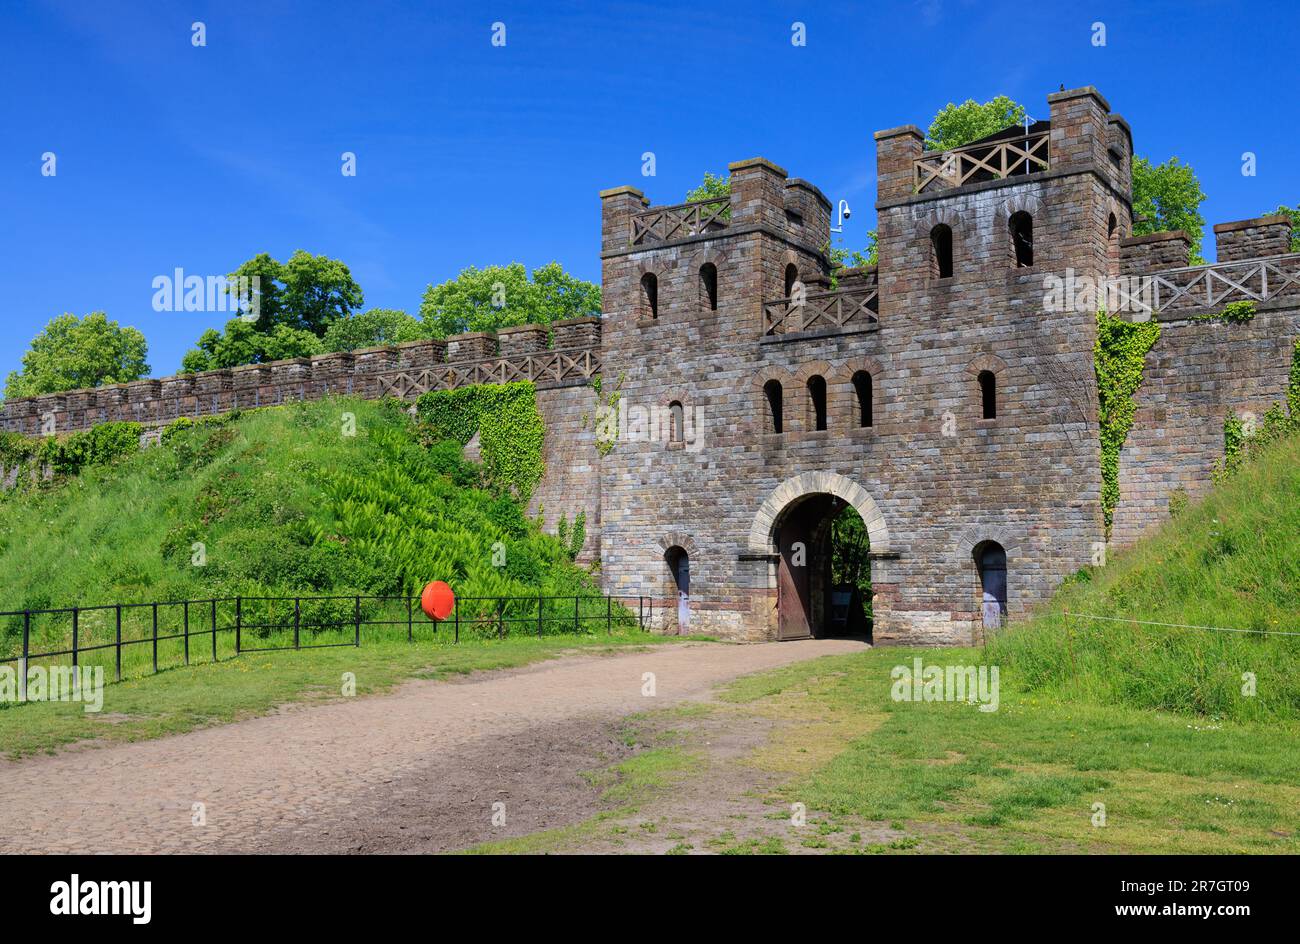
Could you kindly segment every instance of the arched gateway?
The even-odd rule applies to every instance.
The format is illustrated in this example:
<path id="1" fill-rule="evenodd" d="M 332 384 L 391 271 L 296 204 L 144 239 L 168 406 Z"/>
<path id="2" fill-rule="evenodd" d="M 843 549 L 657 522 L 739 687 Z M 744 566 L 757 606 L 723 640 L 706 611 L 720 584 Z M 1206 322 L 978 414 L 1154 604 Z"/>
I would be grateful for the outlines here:
<path id="1" fill-rule="evenodd" d="M 789 478 L 772 491 L 756 514 L 750 530 L 748 546 L 750 553 L 775 557 L 777 600 L 777 638 L 788 639 L 825 635 L 833 631 L 830 535 L 831 522 L 849 505 L 855 509 L 868 533 L 872 556 L 890 553 L 890 536 L 883 516 L 868 491 L 847 477 L 834 472 L 808 472 Z"/>

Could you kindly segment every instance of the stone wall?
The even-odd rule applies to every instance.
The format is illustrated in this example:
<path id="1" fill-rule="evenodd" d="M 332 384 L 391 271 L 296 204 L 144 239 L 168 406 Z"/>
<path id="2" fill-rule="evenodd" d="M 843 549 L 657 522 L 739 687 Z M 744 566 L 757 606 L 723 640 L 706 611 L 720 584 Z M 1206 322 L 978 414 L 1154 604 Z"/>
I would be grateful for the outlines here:
<path id="1" fill-rule="evenodd" d="M 1218 262 L 1224 263 L 1271 257 L 1288 253 L 1292 226 L 1290 218 L 1284 215 L 1274 215 L 1257 218 L 1218 224 L 1213 227 L 1216 239 L 1216 257 Z"/>
<path id="2" fill-rule="evenodd" d="M 619 379 L 623 406 L 665 409 L 675 402 L 699 422 L 694 443 L 622 439 L 602 464 L 602 570 L 609 593 L 653 595 L 671 609 L 677 591 L 664 553 L 671 547 L 689 551 L 692 629 L 745 639 L 772 638 L 777 631 L 782 522 L 811 494 L 829 494 L 856 505 L 872 536 L 877 641 L 970 644 L 978 635 L 980 597 L 973 552 L 982 541 L 998 541 L 1009 555 L 1011 617 L 1046 599 L 1063 577 L 1089 563 L 1103 536 L 1093 371 L 1094 312 L 1046 312 L 1042 280 L 1047 273 L 1104 276 L 1114 267 L 1117 242 L 1130 232 L 1126 128 L 1093 89 L 1052 95 L 1051 169 L 920 195 L 913 193 L 913 163 L 921 154 L 922 134 L 910 125 L 878 134 L 879 323 L 765 337 L 761 302 L 784 296 L 783 271 L 792 262 L 810 287 L 825 278 L 830 204 L 822 197 L 811 229 L 804 186 L 762 159 L 732 165 L 731 216 L 725 229 L 655 244 L 630 242 L 630 219 L 647 211 L 644 195 L 627 186 L 603 192 L 604 376 Z M 1008 219 L 1019 210 L 1033 215 L 1034 266 L 1014 269 Z M 930 231 L 941 223 L 953 230 L 954 275 L 940 279 L 932 264 Z M 808 384 L 814 376 L 827 381 L 828 428 L 816 430 Z M 772 379 L 782 383 L 784 429 L 771 431 L 763 390 Z M 977 376 L 987 369 L 997 378 L 997 417 L 983 419 Z M 862 427 L 854 374 L 871 376 L 873 424 Z M 718 268 L 718 309 L 702 301 L 699 271 L 708 262 Z M 641 286 L 647 272 L 656 278 L 658 311 L 651 312 Z"/>
<path id="3" fill-rule="evenodd" d="M 1120 500 L 1115 513 L 1112 540 L 1116 546 L 1127 546 L 1168 519 L 1169 495 L 1181 488 L 1192 498 L 1202 497 L 1212 486 L 1211 472 L 1224 453 L 1224 419 L 1230 414 L 1260 418 L 1275 402 L 1284 405 L 1294 343 L 1300 336 L 1300 312 L 1292 301 L 1282 305 L 1261 305 L 1253 321 L 1238 324 L 1215 320 L 1173 320 L 1162 323 L 1160 339 L 1147 356 L 1142 382 L 1135 397 L 1138 409 L 1120 458 Z"/>
<path id="4" fill-rule="evenodd" d="M 145 425 L 141 446 L 157 443 L 162 427 L 179 417 L 199 417 L 334 395 L 416 397 L 430 389 L 445 389 L 467 383 L 531 379 L 537 388 L 537 405 L 546 425 L 543 452 L 546 472 L 532 500 L 529 514 L 542 512 L 547 530 L 553 531 L 561 514 L 571 521 L 585 510 L 587 539 L 580 561 L 597 560 L 600 546 L 599 455 L 595 447 L 594 419 L 596 396 L 588 382 L 600 369 L 600 318 L 588 317 L 555 323 L 551 326 L 529 325 L 501 330 L 499 355 L 497 336 L 478 333 L 288 360 L 6 401 L 3 416 L 4 430 L 32 435 L 62 434 L 109 421 L 136 421 Z"/>
<path id="5" fill-rule="evenodd" d="M 550 326 L 530 325 L 505 330 L 500 353 L 496 336 L 482 333 L 458 335 L 442 340 L 425 339 L 394 345 L 188 374 L 6 401 L 3 408 L 3 430 L 31 435 L 62 434 L 109 421 L 131 421 L 160 426 L 183 416 L 191 418 L 335 395 L 414 397 L 430 389 L 442 389 L 496 376 L 534 380 L 540 389 L 587 379 L 599 370 L 599 319 L 580 318 Z M 557 355 L 567 355 L 564 370 L 552 369 Z M 554 347 L 547 341 L 554 334 Z"/>
<path id="6" fill-rule="evenodd" d="M 596 445 L 595 427 L 598 396 L 588 383 L 565 386 L 539 388 L 536 401 L 545 426 L 544 448 L 545 474 L 531 499 L 529 514 L 534 517 L 541 515 L 545 531 L 554 533 L 561 515 L 571 524 L 579 512 L 585 512 L 586 541 L 578 559 L 582 564 L 600 560 L 601 544 L 600 455 Z"/>

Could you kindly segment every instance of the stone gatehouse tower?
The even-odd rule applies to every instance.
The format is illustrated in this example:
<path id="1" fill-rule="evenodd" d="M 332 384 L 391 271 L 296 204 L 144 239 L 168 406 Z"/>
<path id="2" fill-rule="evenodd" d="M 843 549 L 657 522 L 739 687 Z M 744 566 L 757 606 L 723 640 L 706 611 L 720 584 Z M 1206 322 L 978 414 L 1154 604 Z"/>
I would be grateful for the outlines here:
<path id="1" fill-rule="evenodd" d="M 1094 367 L 1095 309 L 1050 311 L 1043 298 L 1046 275 L 1103 278 L 1151 262 L 1150 237 L 1131 241 L 1131 129 L 1093 88 L 1049 95 L 1050 118 L 951 152 L 924 152 L 922 132 L 910 125 L 876 133 L 879 267 L 843 272 L 832 292 L 828 254 L 833 207 L 818 188 L 762 158 L 731 164 L 731 199 L 655 208 L 632 186 L 602 191 L 603 395 L 616 391 L 635 428 L 637 407 L 667 415 L 668 441 L 628 435 L 600 460 L 601 562 L 607 592 L 659 597 L 673 621 L 679 589 L 690 593 L 681 615 L 691 628 L 737 638 L 790 638 L 823 631 L 829 599 L 827 522 L 849 502 L 870 532 L 876 641 L 968 644 L 978 639 L 989 591 L 1012 619 L 1046 598 L 1064 577 L 1093 562 L 1105 542 Z"/>

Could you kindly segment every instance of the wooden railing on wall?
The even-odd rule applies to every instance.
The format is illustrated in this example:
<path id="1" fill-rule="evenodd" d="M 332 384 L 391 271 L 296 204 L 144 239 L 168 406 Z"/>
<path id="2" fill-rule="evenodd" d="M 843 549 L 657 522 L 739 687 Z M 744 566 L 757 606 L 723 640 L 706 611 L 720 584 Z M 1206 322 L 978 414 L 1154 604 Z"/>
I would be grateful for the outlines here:
<path id="1" fill-rule="evenodd" d="M 1172 269 L 1140 278 L 1148 283 L 1130 295 L 1133 306 L 1143 310 L 1166 312 L 1194 309 L 1215 309 L 1232 302 L 1243 301 L 1261 302 L 1283 298 L 1300 299 L 1300 252 L 1256 260 Z"/>
<path id="2" fill-rule="evenodd" d="M 599 351 L 597 350 L 544 351 L 520 356 L 492 358 L 474 362 L 441 364 L 417 370 L 401 370 L 378 375 L 379 396 L 412 398 L 433 390 L 443 390 L 477 384 L 498 384 L 521 381 L 530 381 L 543 386 L 588 381 L 601 371 Z"/>
<path id="3" fill-rule="evenodd" d="M 385 397 L 413 398 L 431 390 L 442 390 L 475 384 L 532 381 L 541 388 L 586 383 L 602 370 L 599 346 L 515 353 L 469 361 L 451 361 L 378 370 L 278 381 L 269 379 L 253 387 L 173 396 L 154 396 L 142 402 L 122 402 L 107 408 L 87 402 L 89 391 L 75 391 L 65 395 L 8 402 L 0 429 L 34 436 L 74 431 L 109 421 L 134 421 L 149 426 L 160 426 L 183 416 L 193 418 L 331 396 L 357 396 L 369 399 Z"/>
<path id="4" fill-rule="evenodd" d="M 671 241 L 723 229 L 727 226 L 730 210 L 730 198 L 718 198 L 669 206 L 657 207 L 632 216 L 630 239 L 632 245 Z"/>
<path id="5" fill-rule="evenodd" d="M 808 293 L 765 302 L 763 306 L 763 327 L 765 336 L 776 336 L 825 330 L 866 329 L 878 324 L 878 290 L 874 282 L 866 285 L 835 291 Z"/>
<path id="6" fill-rule="evenodd" d="M 924 154 L 914 162 L 914 191 L 920 193 L 962 186 L 966 183 L 1005 178 L 1012 175 L 1025 174 L 1047 169 L 1049 165 L 1049 135 L 1045 131 L 1010 139 L 949 150 Z"/>

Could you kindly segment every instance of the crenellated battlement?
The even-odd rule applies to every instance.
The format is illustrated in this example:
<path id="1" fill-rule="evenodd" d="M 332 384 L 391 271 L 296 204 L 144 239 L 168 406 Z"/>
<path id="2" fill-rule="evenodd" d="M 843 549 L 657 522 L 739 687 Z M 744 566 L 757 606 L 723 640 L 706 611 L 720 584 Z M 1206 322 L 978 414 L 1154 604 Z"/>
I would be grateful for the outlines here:
<path id="1" fill-rule="evenodd" d="M 1195 492 L 1222 453 L 1224 416 L 1245 410 L 1260 415 L 1284 395 L 1300 318 L 1300 254 L 1289 253 L 1290 219 L 1273 216 L 1218 225 L 1219 261 L 1192 268 L 1186 233 L 1133 234 L 1131 129 L 1095 88 L 1051 93 L 1047 116 L 947 151 L 926 151 L 921 129 L 909 124 L 876 133 L 878 266 L 833 272 L 827 255 L 832 205 L 820 191 L 761 157 L 731 165 L 731 197 L 655 207 L 633 186 L 602 191 L 603 360 L 627 408 L 678 416 L 665 443 L 643 437 L 618 442 L 601 460 L 602 574 L 609 592 L 655 595 L 680 625 L 740 638 L 792 638 L 826 631 L 834 587 L 827 566 L 829 521 L 852 504 L 870 536 L 875 641 L 970 644 L 1006 617 L 1022 617 L 1068 575 L 1094 563 L 1111 538 L 1126 544 L 1160 518 L 1175 487 Z M 1119 459 L 1119 502 L 1103 463 L 1095 351 L 1099 308 L 1134 320 L 1162 322 L 1137 395 L 1138 420 Z M 1111 307 L 1112 289 L 1129 305 Z M 1240 300 L 1257 306 L 1223 311 Z"/>
<path id="2" fill-rule="evenodd" d="M 588 383 L 600 370 L 600 320 L 590 316 L 546 325 L 525 325 L 491 334 L 471 333 L 440 339 L 424 339 L 348 352 L 338 352 L 132 382 L 5 401 L 3 413 L 3 430 L 35 436 L 66 433 L 106 422 L 133 421 L 149 426 L 166 424 L 182 417 L 192 418 L 335 395 L 353 395 L 371 399 L 388 396 L 411 399 L 431 390 L 450 389 L 471 384 L 528 380 L 543 388 Z"/>

